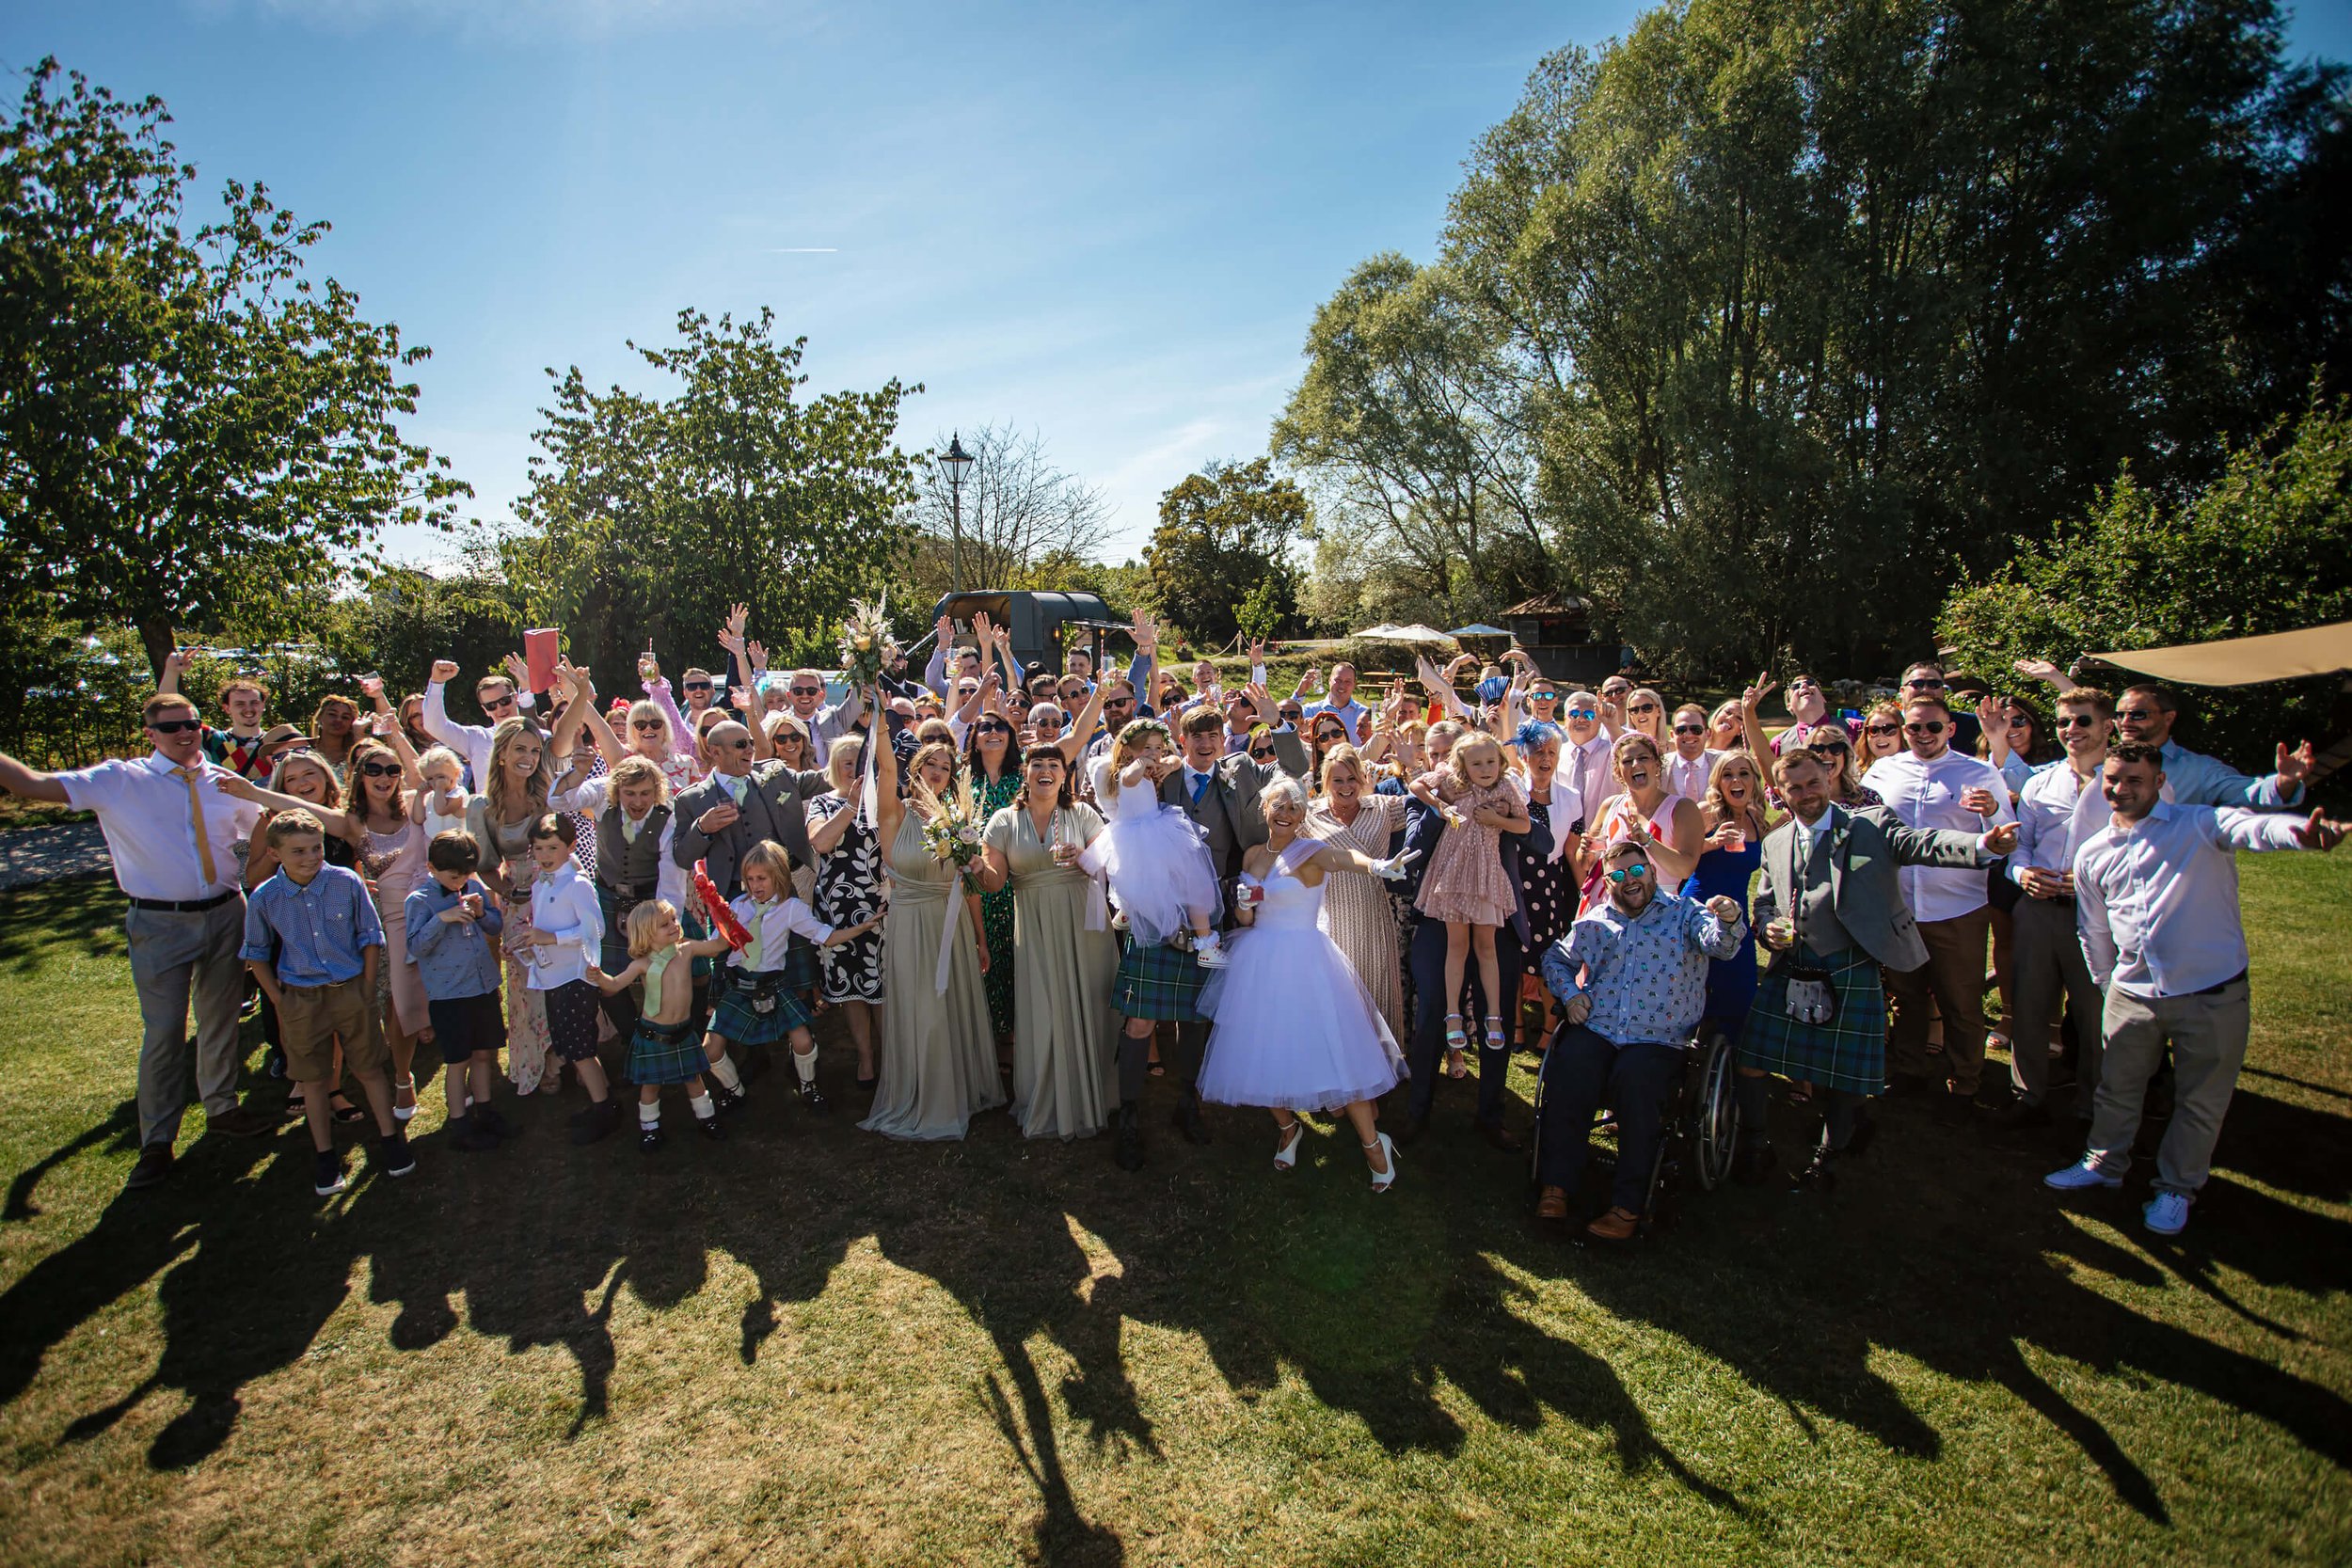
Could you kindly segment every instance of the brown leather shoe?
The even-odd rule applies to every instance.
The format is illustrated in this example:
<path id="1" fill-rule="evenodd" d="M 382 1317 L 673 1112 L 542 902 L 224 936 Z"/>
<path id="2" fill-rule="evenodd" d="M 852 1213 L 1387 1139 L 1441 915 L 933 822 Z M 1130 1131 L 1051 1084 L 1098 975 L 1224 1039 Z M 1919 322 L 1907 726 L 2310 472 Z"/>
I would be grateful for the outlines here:
<path id="1" fill-rule="evenodd" d="M 1536 1212 L 1538 1219 L 1548 1221 L 1565 1221 L 1568 1216 L 1568 1203 L 1567 1195 L 1564 1187 L 1548 1185 L 1541 1189 Z"/>
<path id="2" fill-rule="evenodd" d="M 253 1137 L 271 1132 L 282 1125 L 283 1118 L 251 1103 L 243 1103 L 215 1117 L 208 1117 L 207 1129 L 231 1137 Z"/>
<path id="3" fill-rule="evenodd" d="M 1492 1123 L 1481 1123 L 1478 1127 L 1481 1136 L 1492 1147 L 1504 1152 L 1523 1150 L 1524 1143 L 1499 1120 Z"/>
<path id="4" fill-rule="evenodd" d="M 1641 1216 L 1626 1210 L 1613 1207 L 1591 1222 L 1586 1228 L 1587 1234 L 1597 1240 L 1614 1243 L 1628 1241 L 1637 1233 Z"/>

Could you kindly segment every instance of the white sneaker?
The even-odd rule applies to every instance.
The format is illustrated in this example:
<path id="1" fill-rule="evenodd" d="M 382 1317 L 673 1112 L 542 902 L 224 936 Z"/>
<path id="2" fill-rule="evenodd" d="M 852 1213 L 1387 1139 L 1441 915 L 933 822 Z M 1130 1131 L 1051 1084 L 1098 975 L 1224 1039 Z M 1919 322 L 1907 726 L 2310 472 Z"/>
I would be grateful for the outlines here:
<path id="1" fill-rule="evenodd" d="M 2081 1162 L 2052 1173 L 2043 1179 L 2045 1187 L 2064 1191 L 2084 1190 L 2095 1187 L 2109 1189 L 2120 1188 L 2123 1180 L 2120 1174 L 2108 1174 L 2102 1168 L 2096 1156 L 2087 1154 Z"/>
<path id="2" fill-rule="evenodd" d="M 2192 1200 L 2185 1195 L 2169 1191 L 2158 1191 L 2143 1208 L 2144 1224 L 2148 1230 L 2158 1235 L 2176 1236 L 2185 1230 Z"/>
<path id="3" fill-rule="evenodd" d="M 1195 954 L 1198 964 L 1203 968 L 1219 968 L 1228 966 L 1229 958 L 1223 949 L 1217 933 L 1212 932 L 1195 939 Z"/>

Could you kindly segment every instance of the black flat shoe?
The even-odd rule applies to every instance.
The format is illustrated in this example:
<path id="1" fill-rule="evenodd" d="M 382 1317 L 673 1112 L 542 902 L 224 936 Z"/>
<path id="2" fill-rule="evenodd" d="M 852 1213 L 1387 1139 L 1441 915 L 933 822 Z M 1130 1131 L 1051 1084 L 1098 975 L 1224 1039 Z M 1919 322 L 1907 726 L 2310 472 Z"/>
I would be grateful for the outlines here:
<path id="1" fill-rule="evenodd" d="M 709 1141 L 725 1141 L 727 1134 L 717 1115 L 707 1117 L 696 1117 L 697 1130 Z"/>
<path id="2" fill-rule="evenodd" d="M 140 1190 L 151 1188 L 164 1182 L 171 1173 L 175 1153 L 171 1144 L 160 1141 L 143 1146 L 136 1162 L 125 1183 L 125 1190 Z"/>
<path id="3" fill-rule="evenodd" d="M 667 1140 L 662 1130 L 658 1124 L 641 1129 L 640 1141 L 641 1153 L 651 1155 L 657 1152 Z"/>
<path id="4" fill-rule="evenodd" d="M 879 1075 L 872 1077 L 859 1077 L 855 1079 L 855 1085 L 858 1090 L 862 1093 L 870 1095 L 879 1084 Z"/>
<path id="5" fill-rule="evenodd" d="M 1142 1168 L 1145 1162 L 1138 1111 L 1134 1101 L 1123 1102 L 1117 1113 L 1114 1139 L 1114 1159 L 1120 1168 L 1132 1172 Z"/>

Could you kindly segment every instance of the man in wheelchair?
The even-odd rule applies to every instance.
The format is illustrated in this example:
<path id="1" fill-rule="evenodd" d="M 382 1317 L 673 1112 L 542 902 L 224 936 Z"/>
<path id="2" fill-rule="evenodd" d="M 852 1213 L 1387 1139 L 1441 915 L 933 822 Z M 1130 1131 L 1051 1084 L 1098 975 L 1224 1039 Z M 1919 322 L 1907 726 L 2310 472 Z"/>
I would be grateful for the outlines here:
<path id="1" fill-rule="evenodd" d="M 1642 1223 L 1669 1096 L 1683 1067 L 1685 1049 L 1705 1010 L 1708 958 L 1728 959 L 1740 950 L 1744 914 L 1736 900 L 1721 895 L 1703 905 L 1658 888 L 1647 839 L 1625 836 L 1609 845 L 1604 857 L 1607 895 L 1544 954 L 1541 974 L 1566 1019 L 1545 1057 L 1538 1121 L 1539 1219 L 1564 1222 L 1586 1160 L 1595 1110 L 1605 1104 L 1613 1110 L 1619 1126 L 1619 1149 L 1610 1208 L 1588 1223 L 1588 1235 L 1615 1243 L 1631 1238 Z"/>

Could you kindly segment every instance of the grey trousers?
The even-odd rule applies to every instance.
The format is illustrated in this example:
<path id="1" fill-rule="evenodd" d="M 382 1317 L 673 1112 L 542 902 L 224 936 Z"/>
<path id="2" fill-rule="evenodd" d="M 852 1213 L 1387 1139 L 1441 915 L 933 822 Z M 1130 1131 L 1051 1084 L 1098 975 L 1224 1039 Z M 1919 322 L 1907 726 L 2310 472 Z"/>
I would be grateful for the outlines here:
<path id="1" fill-rule="evenodd" d="M 189 1093 L 191 1070 L 208 1117 L 225 1114 L 237 1106 L 239 1015 L 244 994 L 244 966 L 238 956 L 243 938 L 246 900 L 237 895 L 208 911 L 189 913 L 130 909 L 126 919 L 129 957 L 145 1031 L 138 1064 L 137 1100 L 142 1145 L 175 1141 Z M 186 1027 L 191 1001 L 197 1017 L 193 1051 Z"/>
<path id="2" fill-rule="evenodd" d="M 2010 959 L 2015 1014 L 2010 1029 L 2013 1084 L 2027 1102 L 2042 1103 L 2049 1088 L 2048 1034 L 2058 1021 L 2061 996 L 2075 1015 L 2077 1049 L 2075 1108 L 2080 1116 L 2092 1115 L 2103 1051 L 2095 1024 L 2105 1009 L 2101 992 L 2089 972 L 2080 942 L 2074 904 L 2071 901 L 2025 897 L 2013 908 Z"/>
<path id="3" fill-rule="evenodd" d="M 2193 1196 L 2208 1180 L 2211 1156 L 2247 1050 L 2250 1020 L 2249 987 L 2241 979 L 2217 991 L 2167 999 L 2137 998 L 2109 988 L 2104 1009 L 2104 1059 L 2088 1150 L 2103 1169 L 2119 1174 L 2127 1165 L 2141 1117 L 2146 1085 L 2161 1065 L 2167 1041 L 2172 1048 L 2175 1078 L 2175 1108 L 2158 1150 L 2156 1189 Z"/>

